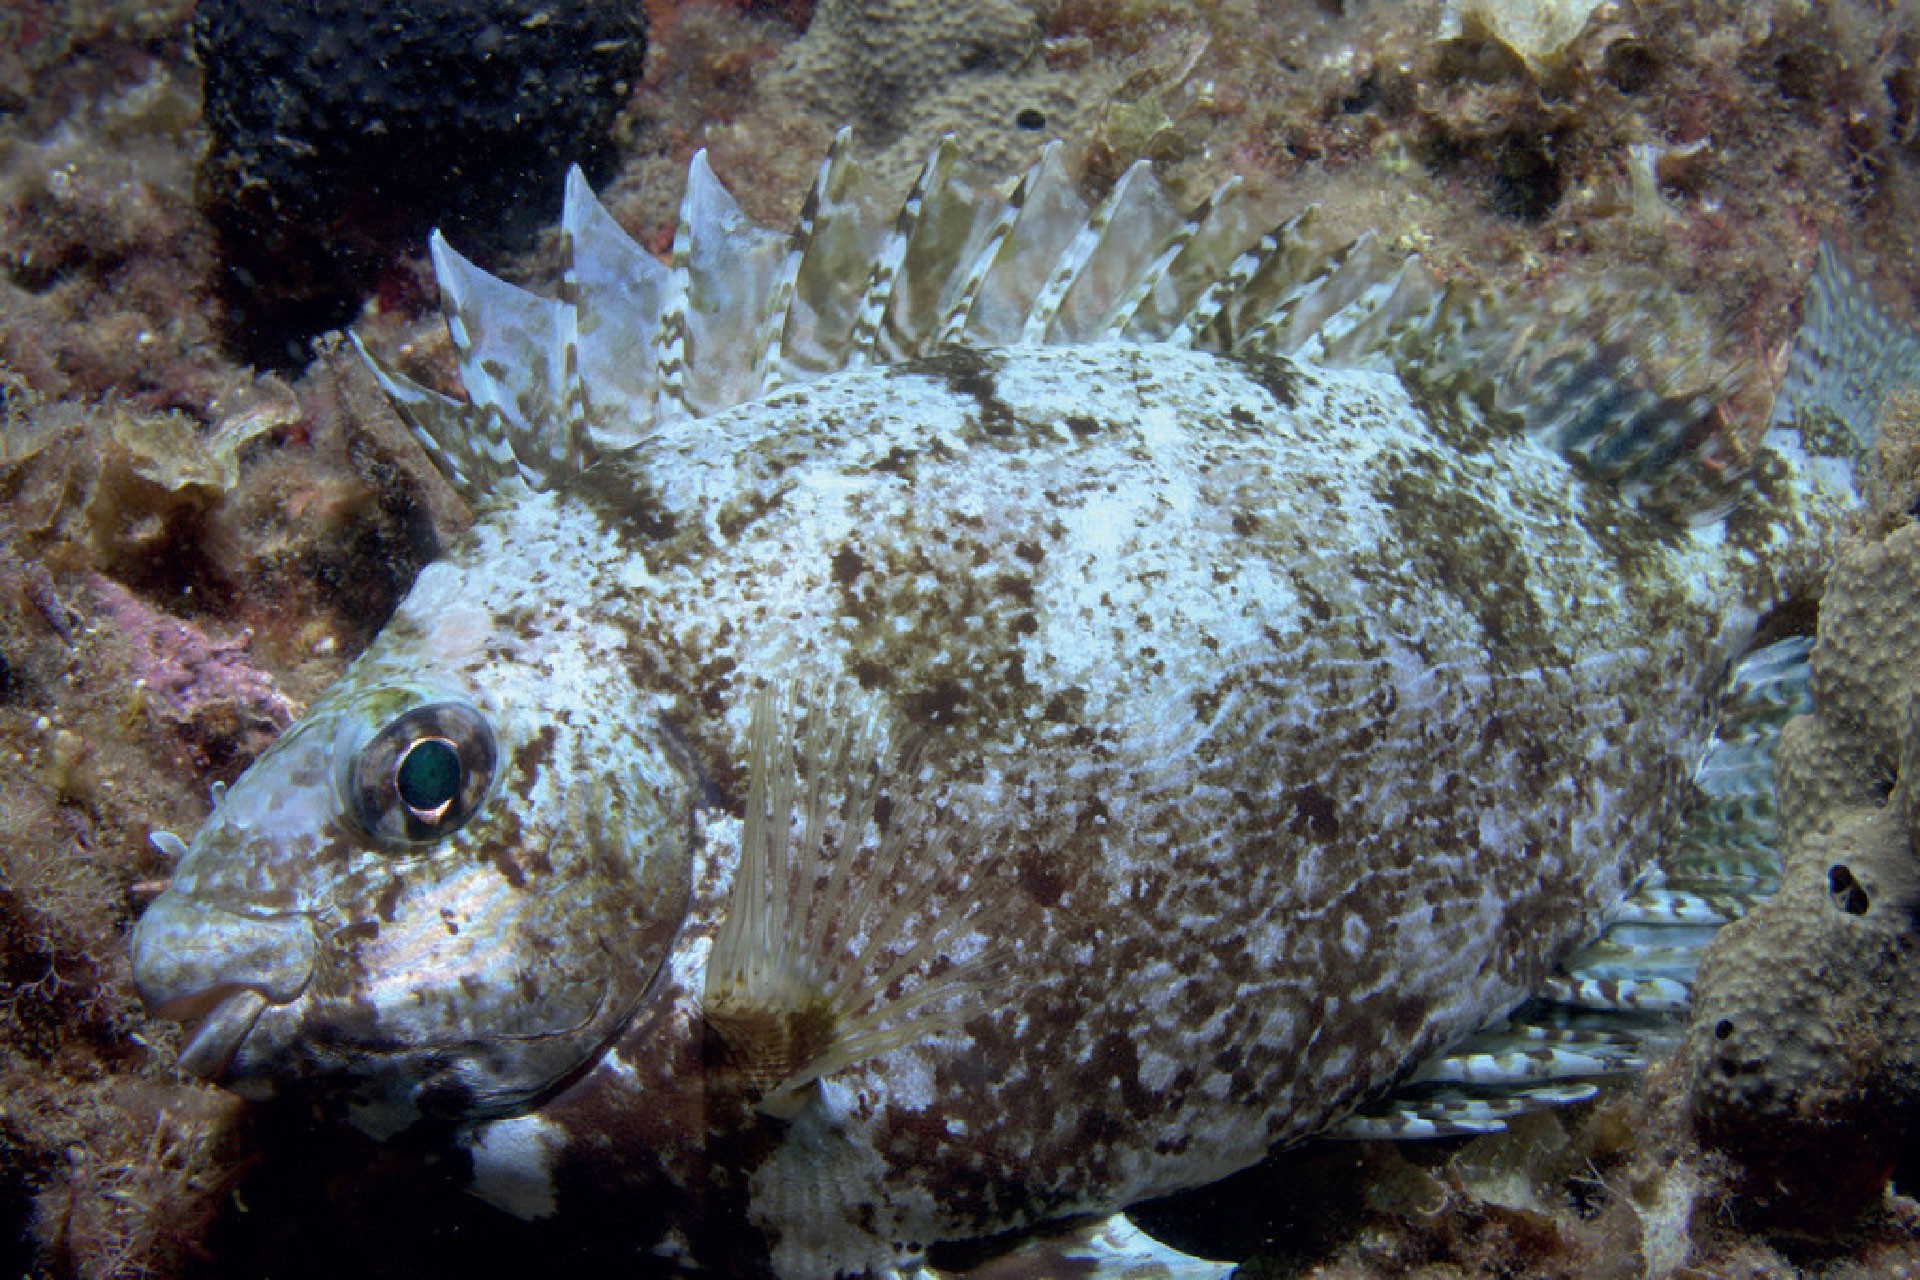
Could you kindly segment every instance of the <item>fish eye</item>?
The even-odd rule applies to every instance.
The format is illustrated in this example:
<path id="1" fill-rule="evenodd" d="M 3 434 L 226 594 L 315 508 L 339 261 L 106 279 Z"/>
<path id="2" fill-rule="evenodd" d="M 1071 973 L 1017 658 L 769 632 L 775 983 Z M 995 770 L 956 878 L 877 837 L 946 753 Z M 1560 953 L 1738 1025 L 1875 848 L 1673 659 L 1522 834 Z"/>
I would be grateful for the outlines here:
<path id="1" fill-rule="evenodd" d="M 461 828 L 485 799 L 494 770 L 496 753 L 490 726 L 479 712 L 463 703 L 447 702 L 415 707 L 391 721 L 360 749 L 351 766 L 349 795 L 356 820 L 367 833 L 379 839 L 415 843 L 439 839 Z"/>

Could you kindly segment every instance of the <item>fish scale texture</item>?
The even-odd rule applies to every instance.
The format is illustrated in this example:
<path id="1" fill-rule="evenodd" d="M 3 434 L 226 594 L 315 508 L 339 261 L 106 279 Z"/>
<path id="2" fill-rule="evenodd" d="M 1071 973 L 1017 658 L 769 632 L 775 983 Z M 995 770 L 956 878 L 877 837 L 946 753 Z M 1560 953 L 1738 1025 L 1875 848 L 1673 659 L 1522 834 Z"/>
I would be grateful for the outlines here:
<path id="1" fill-rule="evenodd" d="M 1115 345 L 913 365 L 801 388 L 715 418 L 672 425 L 582 479 L 613 562 L 644 561 L 645 584 L 581 605 L 595 625 L 611 628 L 696 756 L 718 772 L 745 755 L 739 679 L 849 681 L 872 689 L 890 721 L 939 727 L 922 779 L 973 842 L 1014 851 L 996 928 L 1022 941 L 1018 978 L 957 1041 L 944 1036 L 835 1078 L 836 1178 L 819 1180 L 803 1147 L 760 1169 L 754 1212 L 776 1223 L 794 1275 L 841 1256 L 880 1202 L 880 1237 L 901 1242 L 985 1233 L 1003 1222 L 1008 1184 L 1045 1187 L 1054 1213 L 1204 1182 L 1322 1125 L 1397 1069 L 1519 998 L 1622 897 L 1654 832 L 1669 822 L 1720 675 L 1695 657 L 1729 647 L 1738 628 L 1715 604 L 1730 579 L 1710 558 L 1669 557 L 1653 521 L 1621 505 L 1610 513 L 1622 544 L 1645 538 L 1636 572 L 1560 513 L 1567 466 L 1519 440 L 1467 455 L 1422 419 L 1390 376 L 1293 370 L 1283 383 L 1198 353 Z M 559 1101 L 544 1120 L 577 1137 L 569 1109 L 604 1115 L 602 1097 Z M 537 546 L 537 522 L 506 544 Z"/>

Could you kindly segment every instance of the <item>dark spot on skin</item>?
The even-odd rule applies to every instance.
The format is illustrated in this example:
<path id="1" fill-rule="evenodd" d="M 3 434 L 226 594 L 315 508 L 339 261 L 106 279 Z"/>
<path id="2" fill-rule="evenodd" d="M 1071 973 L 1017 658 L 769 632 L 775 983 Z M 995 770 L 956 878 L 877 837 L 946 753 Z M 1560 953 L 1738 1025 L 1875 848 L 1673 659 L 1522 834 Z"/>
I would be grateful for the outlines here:
<path id="1" fill-rule="evenodd" d="M 974 348 L 957 346 L 944 349 L 935 355 L 901 367 L 903 371 L 941 379 L 955 395 L 973 401 L 979 411 L 979 428 L 990 437 L 1004 436 L 1015 426 L 1017 418 L 997 394 L 996 378 L 1003 361 L 999 354 Z"/>
<path id="2" fill-rule="evenodd" d="M 514 751 L 511 763 L 514 779 L 509 785 L 523 802 L 530 802 L 532 788 L 539 774 L 552 762 L 558 732 L 553 725 L 544 725 Z"/>
<path id="3" fill-rule="evenodd" d="M 1340 828 L 1331 799 L 1315 785 L 1294 790 L 1288 798 L 1292 813 L 1288 828 L 1291 834 L 1304 835 L 1318 842 L 1325 842 L 1338 838 Z"/>
<path id="4" fill-rule="evenodd" d="M 1046 850 L 1028 849 L 1019 854 L 1017 879 L 1023 891 L 1034 902 L 1048 908 L 1057 906 L 1066 887 Z"/>
<path id="5" fill-rule="evenodd" d="M 737 502 L 728 504 L 715 516 L 715 524 L 723 536 L 730 541 L 737 540 L 746 528 L 781 505 L 784 499 L 784 491 L 771 494 L 750 493 Z"/>
<path id="6" fill-rule="evenodd" d="M 1100 432 L 1102 425 L 1097 419 L 1086 415 L 1069 415 L 1064 420 L 1066 426 L 1077 440 L 1084 440 Z"/>
<path id="7" fill-rule="evenodd" d="M 1085 691 L 1077 687 L 1072 687 L 1055 692 L 1048 700 L 1042 712 L 1044 720 L 1055 723 L 1077 723 L 1083 719 L 1086 696 Z"/>
<path id="8" fill-rule="evenodd" d="M 372 940 L 378 937 L 380 930 L 379 924 L 372 920 L 364 920 L 342 927 L 336 935 L 339 941 L 349 944 Z"/>
<path id="9" fill-rule="evenodd" d="M 912 463 L 917 456 L 915 452 L 896 445 L 888 451 L 885 457 L 873 465 L 873 470 L 904 476 L 910 472 Z"/>
<path id="10" fill-rule="evenodd" d="M 1045 556 L 1044 550 L 1035 543 L 1028 541 L 1020 541 L 1014 545 L 1014 555 L 1029 564 L 1036 566 L 1042 562 Z"/>
<path id="11" fill-rule="evenodd" d="M 1108 825 L 1110 815 L 1106 805 L 1097 796 L 1089 799 L 1076 815 L 1075 820 L 1076 832 L 1083 834 L 1098 831 Z"/>
<path id="12" fill-rule="evenodd" d="M 1000 574 L 995 582 L 995 589 L 1005 596 L 1021 604 L 1030 606 L 1034 599 L 1034 588 L 1032 580 L 1024 576 L 1012 574 Z"/>
<path id="13" fill-rule="evenodd" d="M 923 724 L 940 725 L 952 723 L 963 710 L 967 701 L 967 693 L 956 680 L 946 679 L 911 693 L 902 700 L 903 709 L 912 721 Z"/>
<path id="14" fill-rule="evenodd" d="M 1094 1061 L 1119 1087 L 1122 1100 L 1128 1111 L 1137 1116 L 1145 1116 L 1153 1110 L 1153 1094 L 1139 1082 L 1139 1056 L 1137 1047 L 1131 1038 L 1114 1031 L 1103 1037 L 1094 1054 Z"/>
<path id="15" fill-rule="evenodd" d="M 404 890 L 404 882 L 396 877 L 386 882 L 376 900 L 375 910 L 380 919 L 390 923 L 396 918 L 398 902 Z"/>
<path id="16" fill-rule="evenodd" d="M 676 517 L 662 502 L 656 489 L 647 484 L 634 467 L 597 466 L 588 468 L 569 487 L 569 493 L 578 495 L 595 513 L 605 526 L 626 542 L 662 543 L 674 537 L 678 529 Z"/>
<path id="17" fill-rule="evenodd" d="M 831 575 L 834 582 L 843 588 L 850 587 L 867 568 L 865 560 L 852 547 L 842 546 L 833 556 L 831 562 Z"/>
<path id="18" fill-rule="evenodd" d="M 1715 1038 L 1719 1040 L 1725 1040 L 1731 1037 L 1734 1031 L 1734 1025 L 1730 1020 L 1722 1019 L 1716 1023 L 1713 1033 Z"/>
<path id="19" fill-rule="evenodd" d="M 1246 377 L 1267 392 L 1277 406 L 1283 411 L 1291 412 L 1298 404 L 1297 388 L 1298 371 L 1292 362 L 1280 357 L 1250 354 L 1230 356 L 1231 361 L 1239 365 Z"/>
<path id="20" fill-rule="evenodd" d="M 514 889 L 523 889 L 526 884 L 526 875 L 522 868 L 504 848 L 496 846 L 489 851 L 491 860 L 494 866 Z"/>

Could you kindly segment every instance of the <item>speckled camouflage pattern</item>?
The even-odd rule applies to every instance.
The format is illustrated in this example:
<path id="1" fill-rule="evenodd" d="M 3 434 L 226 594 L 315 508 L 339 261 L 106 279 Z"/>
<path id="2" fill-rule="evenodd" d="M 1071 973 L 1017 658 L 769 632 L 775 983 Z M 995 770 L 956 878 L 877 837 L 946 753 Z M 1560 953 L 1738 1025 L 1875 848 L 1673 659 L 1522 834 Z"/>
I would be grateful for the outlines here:
<path id="1" fill-rule="evenodd" d="M 224 798 L 135 940 L 143 991 L 163 1011 L 214 1014 L 193 1045 L 193 1065 L 244 1090 L 346 1093 L 370 1128 L 399 1129 L 420 1114 L 455 1121 L 477 1190 L 519 1213 L 611 1222 L 637 1248 L 735 1273 L 823 1276 L 911 1265 L 930 1246 L 1202 1184 L 1326 1126 L 1523 997 L 1604 920 L 1651 863 L 1706 739 L 1727 668 L 1767 606 L 1812 587 L 1827 552 L 1831 511 L 1796 502 L 1809 462 L 1784 438 L 1761 452 L 1751 502 L 1694 530 L 1640 509 L 1565 459 L 1463 403 L 1415 393 L 1388 367 L 1333 367 L 1283 356 L 1110 342 L 966 349 L 830 375 L 706 417 L 681 416 L 550 490 L 490 502 L 342 681 Z M 888 735 L 918 742 L 906 787 L 959 834 L 947 857 L 995 857 L 992 926 L 946 919 L 956 952 L 998 941 L 1011 958 L 966 1019 L 828 1076 L 798 1117 L 775 1120 L 710 1084 L 701 977 L 739 856 L 751 691 L 766 685 L 855 688 Z M 405 708 L 452 698 L 492 726 L 498 774 L 474 819 L 440 841 L 393 846 L 360 835 L 337 782 L 360 744 Z M 938 890 L 902 926 L 940 917 Z"/>

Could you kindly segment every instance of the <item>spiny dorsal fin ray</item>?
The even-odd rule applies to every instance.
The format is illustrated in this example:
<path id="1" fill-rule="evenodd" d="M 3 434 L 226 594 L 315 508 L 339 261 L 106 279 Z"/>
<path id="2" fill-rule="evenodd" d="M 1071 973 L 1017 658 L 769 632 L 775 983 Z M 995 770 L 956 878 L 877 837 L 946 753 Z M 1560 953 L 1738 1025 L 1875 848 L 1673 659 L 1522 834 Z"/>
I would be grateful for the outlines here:
<path id="1" fill-rule="evenodd" d="M 1168 341 L 1195 303 L 1218 281 L 1226 277 L 1233 263 L 1264 230 L 1250 200 L 1244 197 L 1241 180 L 1235 174 L 1214 191 L 1173 233 L 1158 259 L 1142 275 L 1116 309 L 1108 329 L 1115 336 L 1139 343 Z"/>
<path id="2" fill-rule="evenodd" d="M 951 327 L 958 306 L 978 274 L 974 267 L 993 246 L 997 212 L 1006 205 L 1003 197 L 962 173 L 951 140 L 943 140 L 916 186 L 922 195 L 908 231 L 902 262 L 892 276 L 875 349 L 880 362 L 893 362 L 931 354 Z"/>
<path id="3" fill-rule="evenodd" d="M 1087 205 L 1079 196 L 1061 158 L 1061 146 L 1057 141 L 1048 143 L 1020 183 L 1010 201 L 1019 211 L 1010 231 L 995 248 L 993 260 L 969 312 L 965 332 L 968 339 L 984 347 L 1019 343 L 1025 322 L 1056 263 L 1077 235 L 1087 216 Z"/>
<path id="4" fill-rule="evenodd" d="M 476 496 L 509 476 L 539 488 L 561 482 L 600 449 L 626 447 L 666 420 L 716 413 L 781 385 L 867 364 L 912 359 L 955 339 L 978 345 L 1166 340 L 1207 349 L 1356 365 L 1390 360 L 1411 383 L 1474 403 L 1558 449 L 1644 506 L 1697 520 L 1725 510 L 1750 459 L 1724 408 L 1744 382 L 1739 368 L 1715 357 L 1700 336 L 1708 327 L 1662 292 L 1603 281 L 1521 304 L 1439 286 L 1421 263 L 1367 239 L 1331 249 L 1311 242 L 1298 218 L 1255 240 L 1248 206 L 1228 189 L 1183 217 L 1149 166 L 1137 163 L 1090 214 L 1051 145 L 1009 194 L 968 180 L 944 140 L 890 226 L 870 215 L 843 135 L 822 167 L 797 230 L 782 236 L 748 221 L 699 155 L 692 162 L 669 268 L 663 268 L 622 232 L 576 176 L 569 181 L 564 240 L 573 258 L 560 302 L 548 302 L 493 280 L 438 243 L 434 254 L 472 407 L 462 419 L 402 388 L 406 410 Z"/>
<path id="5" fill-rule="evenodd" d="M 716 1087 L 740 1091 L 766 1113 L 790 1118 L 807 1103 L 813 1082 L 856 1063 L 956 1027 L 979 1011 L 1006 957 L 994 938 L 992 888 L 999 882 L 1000 860 L 955 845 L 958 834 L 929 802 L 915 793 L 916 770 L 891 757 L 872 712 L 856 692 L 817 690 L 802 700 L 789 690 L 761 689 L 753 704 L 747 803 L 738 869 L 708 963 L 701 1007 L 719 1048 Z M 885 821 L 876 817 L 881 798 L 888 802 Z"/>
<path id="6" fill-rule="evenodd" d="M 472 408 L 421 385 L 385 367 L 367 351 L 357 335 L 350 335 L 355 347 L 395 409 L 436 466 L 463 497 L 472 502 L 500 489 L 518 485 L 517 474 L 497 475 L 487 456 L 474 450 L 481 437 L 471 428 Z"/>
<path id="7" fill-rule="evenodd" d="M 887 358 L 882 347 L 883 333 L 894 300 L 896 279 L 904 268 L 924 207 L 937 193 L 958 157 L 951 135 L 942 137 L 921 169 L 880 246 L 868 276 L 846 358 L 847 368 L 859 369 Z"/>
<path id="8" fill-rule="evenodd" d="M 693 417 L 710 416 L 758 394 L 756 343 L 775 276 L 782 261 L 786 238 L 749 221 L 713 174 L 703 149 L 691 160 L 672 251 L 673 282 L 662 324 L 660 372 L 664 412 L 670 403 Z"/>
<path id="9" fill-rule="evenodd" d="M 780 379 L 786 382 L 806 381 L 843 368 L 862 300 L 861 289 L 887 226 L 867 201 L 851 151 L 851 130 L 839 131 L 804 205 L 794 244 L 800 255 L 794 269 L 792 299 L 782 320 L 779 361 Z"/>
<path id="10" fill-rule="evenodd" d="M 1151 265 L 1161 245 L 1182 221 L 1148 162 L 1142 159 L 1129 167 L 1060 256 L 1025 320 L 1023 342 L 1062 345 L 1091 341 L 1102 332 L 1112 309 L 1129 293 L 1133 282 Z"/>
<path id="11" fill-rule="evenodd" d="M 653 422 L 657 384 L 656 350 L 662 312 L 671 283 L 668 270 L 628 235 L 594 195 L 579 167 L 573 166 L 567 175 L 562 228 L 569 256 L 564 285 L 575 310 L 588 429 L 594 445 L 604 450 L 626 447 L 644 437 Z"/>
<path id="12" fill-rule="evenodd" d="M 462 380 L 470 401 L 469 431 L 475 436 L 470 452 L 486 459 L 488 474 L 498 476 L 512 468 L 529 488 L 545 489 L 577 473 L 583 464 L 584 430 L 573 307 L 561 302 L 543 298 L 491 276 L 450 247 L 437 230 L 430 239 L 430 251 L 441 290 L 441 299 Z"/>

